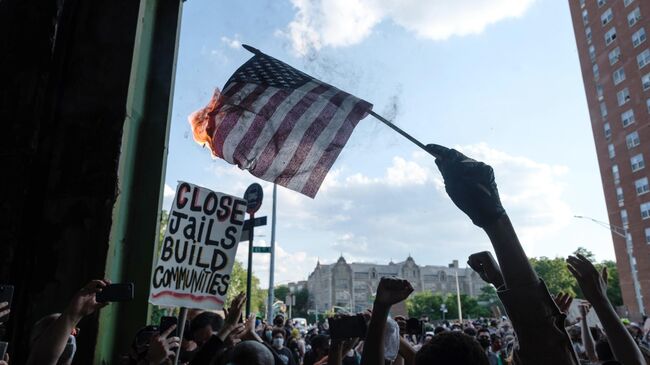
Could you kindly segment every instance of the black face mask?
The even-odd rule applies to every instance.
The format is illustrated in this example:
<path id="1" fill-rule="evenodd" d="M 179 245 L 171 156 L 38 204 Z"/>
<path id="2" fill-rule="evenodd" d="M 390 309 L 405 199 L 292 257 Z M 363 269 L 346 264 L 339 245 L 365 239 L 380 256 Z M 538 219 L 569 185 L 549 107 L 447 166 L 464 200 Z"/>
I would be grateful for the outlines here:
<path id="1" fill-rule="evenodd" d="M 491 342 L 489 338 L 479 338 L 478 341 L 483 348 L 486 349 L 490 346 Z"/>

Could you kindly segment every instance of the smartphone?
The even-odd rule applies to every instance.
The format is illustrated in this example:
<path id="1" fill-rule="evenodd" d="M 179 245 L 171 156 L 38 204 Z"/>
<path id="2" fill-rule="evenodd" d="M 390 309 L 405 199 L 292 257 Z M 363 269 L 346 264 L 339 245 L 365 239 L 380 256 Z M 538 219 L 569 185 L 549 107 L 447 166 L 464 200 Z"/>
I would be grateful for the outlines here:
<path id="1" fill-rule="evenodd" d="M 367 330 L 367 325 L 363 316 L 359 314 L 352 316 L 347 316 L 328 318 L 329 330 L 331 339 L 365 338 Z"/>
<path id="2" fill-rule="evenodd" d="M 423 322 L 420 320 L 416 318 L 410 318 L 407 320 L 407 324 L 406 329 L 408 334 L 413 335 L 421 335 L 424 333 L 424 329 Z"/>
<path id="3" fill-rule="evenodd" d="M 115 284 L 110 284 L 103 288 L 101 292 L 97 293 L 96 298 L 96 302 L 118 302 L 129 301 L 133 299 L 134 295 L 134 287 L 133 283 L 117 283 Z"/>
<path id="4" fill-rule="evenodd" d="M 5 302 L 7 302 L 10 309 L 12 303 L 14 288 L 12 285 L 0 285 L 0 303 Z M 6 322 L 9 318 L 9 314 L 6 315 L 1 317 L 0 318 L 0 323 L 2 323 Z"/>
<path id="5" fill-rule="evenodd" d="M 161 318 L 159 328 L 159 332 L 162 333 L 166 331 L 173 325 L 177 325 L 178 321 L 177 317 L 171 316 L 164 316 L 162 317 Z M 168 336 L 167 338 L 175 337 L 178 336 L 178 328 L 175 328 Z"/>
<path id="6" fill-rule="evenodd" d="M 8 342 L 4 342 L 0 341 L 0 360 L 4 360 L 8 345 Z"/>

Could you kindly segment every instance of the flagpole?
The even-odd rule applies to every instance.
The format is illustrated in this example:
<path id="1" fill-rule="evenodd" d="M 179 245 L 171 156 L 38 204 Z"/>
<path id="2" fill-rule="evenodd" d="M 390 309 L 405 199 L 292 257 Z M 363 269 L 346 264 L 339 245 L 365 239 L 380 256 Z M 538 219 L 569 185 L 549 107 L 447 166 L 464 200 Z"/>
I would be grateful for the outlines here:
<path id="1" fill-rule="evenodd" d="M 438 156 L 427 149 L 425 145 L 400 128 L 395 125 L 383 117 L 371 110 L 368 113 L 385 124 L 392 129 L 416 145 L 430 154 L 437 158 Z"/>

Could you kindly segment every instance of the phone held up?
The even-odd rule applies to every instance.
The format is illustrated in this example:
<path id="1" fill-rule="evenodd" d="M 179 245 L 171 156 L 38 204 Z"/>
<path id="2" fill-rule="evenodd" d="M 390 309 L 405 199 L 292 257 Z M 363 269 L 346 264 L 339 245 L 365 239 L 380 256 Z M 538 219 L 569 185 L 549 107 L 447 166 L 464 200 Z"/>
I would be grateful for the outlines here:
<path id="1" fill-rule="evenodd" d="M 367 330 L 367 325 L 365 319 L 361 313 L 353 316 L 345 316 L 328 318 L 329 330 L 331 339 L 365 338 Z"/>
<path id="2" fill-rule="evenodd" d="M 110 284 L 103 288 L 101 292 L 97 293 L 96 298 L 96 302 L 120 302 L 129 301 L 134 298 L 134 283 L 116 283 L 114 284 Z"/>

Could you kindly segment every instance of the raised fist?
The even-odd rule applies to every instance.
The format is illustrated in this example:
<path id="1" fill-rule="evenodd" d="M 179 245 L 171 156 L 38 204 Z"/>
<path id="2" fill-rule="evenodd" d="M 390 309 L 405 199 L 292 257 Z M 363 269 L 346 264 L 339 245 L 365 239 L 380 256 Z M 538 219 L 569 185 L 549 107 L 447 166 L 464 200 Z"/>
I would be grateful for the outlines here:
<path id="1" fill-rule="evenodd" d="M 391 305 L 398 303 L 406 299 L 414 290 L 410 283 L 406 280 L 395 277 L 382 277 L 378 286 L 375 302 L 390 306 Z"/>
<path id="2" fill-rule="evenodd" d="M 426 145 L 427 151 L 437 157 L 435 161 L 444 179 L 446 191 L 457 207 L 467 214 L 475 225 L 484 228 L 505 215 L 505 211 L 501 204 L 492 168 L 484 163 L 472 159 L 453 149 L 433 144 Z"/>

